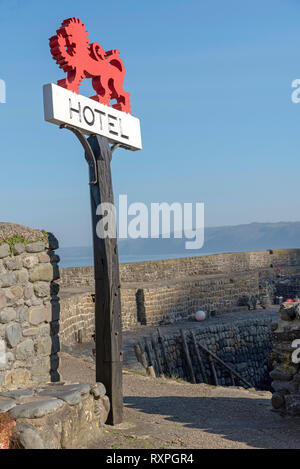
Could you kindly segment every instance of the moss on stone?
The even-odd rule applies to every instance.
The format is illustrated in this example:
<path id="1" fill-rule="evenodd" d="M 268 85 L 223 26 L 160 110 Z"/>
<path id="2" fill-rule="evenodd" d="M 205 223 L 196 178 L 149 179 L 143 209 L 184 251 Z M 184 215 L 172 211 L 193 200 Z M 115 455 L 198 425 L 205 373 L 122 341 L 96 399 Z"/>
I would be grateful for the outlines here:
<path id="1" fill-rule="evenodd" d="M 10 238 L 5 238 L 0 241 L 0 246 L 6 243 L 7 244 L 9 245 L 12 258 L 14 256 L 13 249 L 14 245 L 19 243 L 23 243 L 25 245 L 37 242 L 43 241 L 47 243 L 48 243 L 48 234 L 46 231 L 42 230 L 43 236 L 39 236 L 35 239 L 29 239 L 19 235 L 16 235 Z"/>

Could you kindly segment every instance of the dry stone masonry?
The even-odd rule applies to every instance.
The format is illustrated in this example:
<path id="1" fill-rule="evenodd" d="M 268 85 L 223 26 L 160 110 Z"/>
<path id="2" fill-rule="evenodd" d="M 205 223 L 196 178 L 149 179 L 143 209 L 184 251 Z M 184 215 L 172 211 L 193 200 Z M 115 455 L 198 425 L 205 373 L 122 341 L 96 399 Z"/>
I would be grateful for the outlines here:
<path id="1" fill-rule="evenodd" d="M 0 420 L 3 415 L 9 415 L 15 424 L 14 439 L 11 444 L 26 449 L 52 449 L 85 447 L 92 439 L 101 436 L 101 429 L 106 421 L 110 408 L 110 403 L 103 383 L 85 384 L 60 383 L 58 352 L 60 348 L 59 330 L 60 310 L 58 257 L 55 253 L 59 243 L 52 234 L 14 224 L 0 223 Z M 70 315 L 69 323 L 64 323 L 65 339 L 73 321 Z M 91 304 L 90 313 L 94 315 L 94 309 Z M 77 319 L 82 312 L 79 305 Z"/>
<path id="2" fill-rule="evenodd" d="M 51 234 L 14 224 L 0 223 L 0 390 L 28 386 L 32 384 L 50 381 L 59 381 L 58 364 L 59 338 L 58 334 L 59 328 L 58 324 L 60 311 L 58 295 L 59 285 L 55 282 L 59 277 L 58 262 L 59 258 L 54 252 L 58 247 L 58 243 L 55 237 Z"/>
<path id="3" fill-rule="evenodd" d="M 143 325 L 156 325 L 172 323 L 190 318 L 200 309 L 219 315 L 241 309 L 241 300 L 250 295 L 268 295 L 271 289 L 275 297 L 277 284 L 286 277 L 292 278 L 300 274 L 300 249 L 282 249 L 257 252 L 231 253 L 160 261 L 120 264 L 122 316 L 123 330 L 131 330 Z M 61 269 L 61 331 L 62 341 L 70 345 L 82 337 L 87 341 L 91 340 L 91 332 L 93 325 L 92 305 L 94 289 L 93 267 L 77 267 Z"/>
<path id="4" fill-rule="evenodd" d="M 66 297 L 62 297 L 60 301 L 60 305 L 62 313 L 60 323 L 60 342 L 66 345 L 71 345 L 75 343 L 88 342 L 92 340 L 92 337 L 95 331 L 95 310 L 94 295 L 90 293 L 86 293 L 84 294 L 76 294 Z"/>
<path id="5" fill-rule="evenodd" d="M 203 256 L 146 262 L 128 263 L 120 265 L 120 275 L 122 283 L 152 282 L 168 280 L 172 281 L 187 278 L 212 275 L 238 273 L 277 268 L 284 269 L 287 267 L 300 267 L 300 249 L 277 249 L 275 250 L 248 252 L 243 252 L 219 254 Z M 66 287 L 80 286 L 89 287 L 94 287 L 93 267 L 76 267 L 72 268 L 62 269 L 61 276 L 62 284 Z"/>
<path id="6" fill-rule="evenodd" d="M 273 350 L 271 356 L 273 369 L 271 373 L 273 394 L 272 399 L 273 408 L 281 414 L 296 415 L 300 416 L 300 365 L 299 361 L 300 353 L 296 351 L 300 349 L 300 303 L 290 303 L 286 302 L 281 305 L 280 312 L 280 319 L 277 327 L 273 334 Z"/>
<path id="7" fill-rule="evenodd" d="M 110 403 L 103 384 L 98 383 L 93 385 L 87 384 L 53 385 L 42 385 L 34 389 L 24 389 L 0 393 L 0 412 L 9 412 L 11 416 L 16 422 L 14 438 L 14 446 L 18 448 L 31 449 L 59 449 L 82 448 L 88 446 L 91 440 L 101 437 L 101 430 L 107 418 L 110 408 Z"/>
<path id="8" fill-rule="evenodd" d="M 255 388 L 264 389 L 270 389 L 269 366 L 269 354 L 272 348 L 271 337 L 271 328 L 276 324 L 273 317 L 268 315 L 260 319 L 246 319 L 237 321 L 233 324 L 218 324 L 197 329 L 193 327 L 196 342 L 201 344 L 236 371 Z M 157 338 L 155 347 L 165 375 L 169 376 L 169 367 L 173 376 L 189 381 L 191 380 L 189 368 L 185 356 L 182 337 L 179 332 L 163 337 L 166 354 L 166 360 Z M 186 331 L 185 336 L 196 380 L 199 384 L 205 382 L 198 360 L 194 344 L 190 332 Z M 232 386 L 232 378 L 229 372 L 215 361 L 215 367 L 219 385 Z M 199 349 L 209 384 L 215 385 L 215 382 L 208 354 Z M 150 340 L 148 345 L 152 357 L 156 357 Z M 237 379 L 234 384 L 242 386 L 244 384 Z M 154 359 L 156 375 L 160 374 Z"/>

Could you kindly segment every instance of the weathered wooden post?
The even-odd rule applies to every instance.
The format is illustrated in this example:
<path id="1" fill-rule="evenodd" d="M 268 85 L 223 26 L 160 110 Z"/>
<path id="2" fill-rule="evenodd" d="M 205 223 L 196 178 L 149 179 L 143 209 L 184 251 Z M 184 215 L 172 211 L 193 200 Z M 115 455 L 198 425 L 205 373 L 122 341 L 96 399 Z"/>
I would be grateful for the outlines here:
<path id="1" fill-rule="evenodd" d="M 96 342 L 96 381 L 104 384 L 111 402 L 111 409 L 107 423 L 116 424 L 122 422 L 123 408 L 122 379 L 122 332 L 120 286 L 117 238 L 100 238 L 97 234 L 97 224 L 101 216 L 96 214 L 98 206 L 102 203 L 114 204 L 111 171 L 110 167 L 112 156 L 112 151 L 107 139 L 97 136 L 92 136 L 88 139 L 96 161 L 96 174 L 92 164 L 90 164 L 90 181 L 97 179 L 97 184 L 90 184 L 93 241 L 94 251 L 95 297 L 95 320 Z M 92 163 L 87 155 L 88 162 Z"/>
<path id="2" fill-rule="evenodd" d="M 94 256 L 95 288 L 96 381 L 104 384 L 111 402 L 111 408 L 107 423 L 114 425 L 122 422 L 123 410 L 122 379 L 122 331 L 119 268 L 116 230 L 112 235 L 96 229 L 104 214 L 98 211 L 100 204 L 114 204 L 110 163 L 113 150 L 118 147 L 134 150 L 142 149 L 139 119 L 131 116 L 130 96 L 123 88 L 125 68 L 117 50 L 106 51 L 97 43 L 89 44 L 88 34 L 79 18 L 69 18 L 63 22 L 56 35 L 50 38 L 50 47 L 52 56 L 57 63 L 67 74 L 67 78 L 58 81 L 57 85 L 51 84 L 44 85 L 44 108 L 45 120 L 72 131 L 82 144 L 89 167 Z M 96 95 L 90 99 L 78 94 L 81 81 L 85 78 L 91 78 Z M 116 104 L 109 106 L 111 99 L 116 99 Z M 89 135 L 87 140 L 84 134 Z M 72 42 L 67 38 L 72 37 Z"/>

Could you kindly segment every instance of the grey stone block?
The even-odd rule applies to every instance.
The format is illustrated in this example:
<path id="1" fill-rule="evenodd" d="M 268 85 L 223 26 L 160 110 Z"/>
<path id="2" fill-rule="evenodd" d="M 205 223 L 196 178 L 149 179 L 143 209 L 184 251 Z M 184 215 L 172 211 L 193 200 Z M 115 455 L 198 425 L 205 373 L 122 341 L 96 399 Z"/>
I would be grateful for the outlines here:
<path id="1" fill-rule="evenodd" d="M 8 323 L 15 320 L 16 318 L 16 312 L 13 308 L 9 307 L 4 309 L 0 312 L 0 323 L 4 323 L 2 324 Z"/>
<path id="2" fill-rule="evenodd" d="M 31 369 L 31 375 L 34 380 L 38 380 L 40 382 L 44 382 L 49 380 L 50 362 L 50 361 L 49 357 L 45 357 L 37 356 L 37 355 L 32 358 Z"/>
<path id="3" fill-rule="evenodd" d="M 33 397 L 34 395 L 34 390 L 32 389 L 18 389 L 20 390 L 15 390 L 3 392 L 0 393 L 0 397 L 5 397 L 13 399 L 20 399 L 26 397 Z"/>
<path id="4" fill-rule="evenodd" d="M 53 390 L 58 391 L 63 391 L 61 390 L 68 391 L 80 391 L 81 394 L 86 394 L 90 393 L 91 387 L 91 386 L 92 385 L 83 383 L 84 384 L 78 384 L 60 385 L 56 385 L 50 386 L 44 389 L 43 391 Z"/>
<path id="5" fill-rule="evenodd" d="M 13 252 L 15 256 L 17 256 L 21 254 L 25 251 L 25 247 L 24 243 L 18 243 L 14 244 L 13 248 Z"/>
<path id="6" fill-rule="evenodd" d="M 100 427 L 102 427 L 105 423 L 107 419 L 110 408 L 109 398 L 106 395 L 98 400 L 94 401 L 95 402 L 94 406 L 94 410 L 95 414 L 98 418 Z"/>
<path id="7" fill-rule="evenodd" d="M 15 307 L 17 321 L 21 322 L 23 323 L 28 321 L 28 307 L 23 305 L 22 305 Z"/>
<path id="8" fill-rule="evenodd" d="M 31 253 L 38 253 L 45 250 L 46 249 L 46 245 L 45 242 L 41 241 L 37 241 L 39 242 L 34 242 L 27 245 L 26 246 L 26 252 Z"/>
<path id="9" fill-rule="evenodd" d="M 6 307 L 7 302 L 5 294 L 6 293 L 2 290 L 0 290 L 0 311 L 4 308 Z"/>
<path id="10" fill-rule="evenodd" d="M 19 360 L 24 360 L 24 361 L 30 358 L 34 355 L 34 345 L 32 340 L 30 339 L 26 339 L 18 345 L 16 349 L 16 358 Z"/>
<path id="11" fill-rule="evenodd" d="M 6 295 L 7 303 L 12 306 L 16 306 L 20 304 L 20 299 L 23 303 L 22 297 L 23 299 L 23 290 L 21 286 L 14 285 L 16 286 L 13 286 L 6 291 Z"/>
<path id="12" fill-rule="evenodd" d="M 22 267 L 22 263 L 20 258 L 16 257 L 9 257 L 5 259 L 4 262 L 5 267 L 9 270 L 20 270 Z"/>
<path id="13" fill-rule="evenodd" d="M 75 405 L 81 402 L 82 398 L 81 396 L 81 392 L 78 390 L 64 390 L 64 386 L 62 386 L 62 390 L 54 389 L 50 389 L 52 388 L 43 391 L 39 393 L 39 396 L 48 396 L 55 397 L 62 400 L 66 402 L 70 405 Z"/>
<path id="14" fill-rule="evenodd" d="M 5 257 L 10 256 L 10 248 L 8 244 L 7 243 L 3 243 L 5 244 L 0 245 L 0 259 Z"/>
<path id="15" fill-rule="evenodd" d="M 10 287 L 15 284 L 16 280 L 15 274 L 12 272 L 11 272 L 4 274 L 0 275 L 0 287 L 5 288 Z"/>
<path id="16" fill-rule="evenodd" d="M 52 399 L 50 400 L 46 400 L 34 401 L 19 405 L 18 405 L 12 409 L 11 414 L 13 418 L 27 418 L 29 419 L 40 418 L 57 410 L 63 406 L 63 401 L 58 399 Z"/>
<path id="17" fill-rule="evenodd" d="M 42 438 L 35 427 L 29 424 L 22 422 L 17 422 L 16 429 L 17 440 L 21 445 L 24 449 L 46 449 Z"/>
<path id="18" fill-rule="evenodd" d="M 93 385 L 92 384 L 90 392 L 91 392 L 92 396 L 93 395 L 95 399 L 99 399 L 100 397 L 104 397 L 106 393 L 106 391 L 105 386 L 101 383 L 97 383 Z"/>
<path id="19" fill-rule="evenodd" d="M 14 347 L 19 343 L 22 337 L 22 332 L 21 328 L 19 324 L 9 324 L 6 329 L 6 338 L 9 346 Z"/>
<path id="20" fill-rule="evenodd" d="M 271 385 L 275 392 L 284 393 L 293 393 L 297 392 L 299 385 L 298 383 L 294 383 L 290 381 L 272 381 Z"/>
<path id="21" fill-rule="evenodd" d="M 292 379 L 292 374 L 290 374 L 284 373 L 277 369 L 275 369 L 270 372 L 270 375 L 273 380 L 280 381 L 288 381 Z"/>
<path id="22" fill-rule="evenodd" d="M 300 416 L 300 395 L 298 394 L 293 394 L 285 396 L 286 409 L 288 413 L 294 416 Z"/>
<path id="23" fill-rule="evenodd" d="M 46 263 L 44 264 L 40 264 L 36 266 L 30 271 L 29 278 L 31 282 L 43 281 L 48 282 L 52 281 L 54 278 L 53 268 L 51 264 L 50 263 Z"/>
<path id="24" fill-rule="evenodd" d="M 23 265 L 26 269 L 30 269 L 32 268 L 39 263 L 39 261 L 38 256 L 30 255 L 26 255 L 28 256 L 23 257 Z"/>
<path id="25" fill-rule="evenodd" d="M 45 282 L 39 281 L 34 283 L 34 291 L 37 297 L 43 298 L 49 296 L 50 296 L 50 286 L 49 282 Z"/>
<path id="26" fill-rule="evenodd" d="M 46 321 L 47 317 L 47 312 L 46 308 L 42 305 L 38 305 L 40 306 L 34 306 L 30 308 L 28 314 L 29 322 L 33 325 L 37 325 L 41 323 Z"/>
<path id="27" fill-rule="evenodd" d="M 49 356 L 51 352 L 52 345 L 52 341 L 50 336 L 45 335 L 38 338 L 35 345 L 35 349 L 38 355 L 41 356 Z"/>
<path id="28" fill-rule="evenodd" d="M 26 337 L 36 336 L 38 333 L 39 329 L 36 327 L 31 327 L 33 328 L 28 328 L 23 330 L 23 336 Z"/>
<path id="29" fill-rule="evenodd" d="M 1 399 L 0 397 L 0 413 L 3 412 L 7 412 L 11 410 L 12 408 L 16 406 L 16 402 L 14 400 L 8 399 Z"/>
<path id="30" fill-rule="evenodd" d="M 26 269 L 22 269 L 14 272 L 15 273 L 16 283 L 19 285 L 26 286 L 28 282 L 29 278 L 29 275 L 27 270 Z"/>

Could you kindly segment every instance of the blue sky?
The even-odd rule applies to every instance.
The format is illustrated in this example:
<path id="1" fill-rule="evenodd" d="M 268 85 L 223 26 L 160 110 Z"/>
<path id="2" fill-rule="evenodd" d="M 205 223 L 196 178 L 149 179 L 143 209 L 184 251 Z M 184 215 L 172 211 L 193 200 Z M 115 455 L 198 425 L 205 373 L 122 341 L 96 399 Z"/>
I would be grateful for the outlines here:
<path id="1" fill-rule="evenodd" d="M 89 193 L 87 169 L 81 148 L 73 135 L 43 121 L 42 84 L 55 81 L 64 76 L 51 57 L 48 42 L 64 18 L 77 16 L 86 24 L 91 41 L 98 41 L 106 50 L 118 48 L 126 67 L 125 89 L 131 93 L 132 114 L 141 119 L 144 150 L 139 152 L 115 151 L 112 165 L 115 197 L 127 193 L 129 202 L 205 202 L 206 227 L 260 221 L 299 221 L 300 179 L 300 106 L 291 102 L 291 82 L 300 76 L 300 0 L 253 0 L 249 2 L 237 0 L 171 0 L 144 2 L 133 0 L 108 2 L 98 1 L 55 1 L 51 2 L 0 0 L 0 78 L 7 82 L 7 104 L 0 104 L 1 137 L 0 142 L 0 175 L 1 221 L 9 221 L 53 231 L 58 237 L 62 246 L 79 246 L 91 244 Z M 90 82 L 81 88 L 83 94 L 92 94 Z"/>

